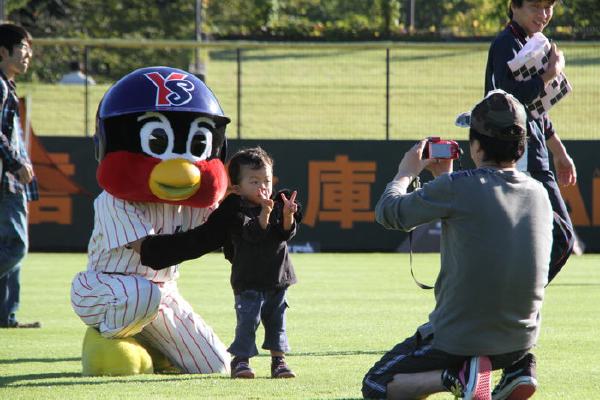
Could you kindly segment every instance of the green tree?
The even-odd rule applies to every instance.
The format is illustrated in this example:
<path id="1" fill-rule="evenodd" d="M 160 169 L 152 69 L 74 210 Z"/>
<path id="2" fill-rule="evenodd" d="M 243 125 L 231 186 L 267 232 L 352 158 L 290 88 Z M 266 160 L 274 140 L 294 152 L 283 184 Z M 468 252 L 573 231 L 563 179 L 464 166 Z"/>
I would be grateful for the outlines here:
<path id="1" fill-rule="evenodd" d="M 156 0 L 153 7 L 149 7 L 147 2 L 136 0 L 105 0 L 101 2 L 89 0 L 21 0 L 18 5 L 12 5 L 9 11 L 9 18 L 27 28 L 34 37 L 106 38 L 145 39 L 185 39 L 189 40 L 194 38 L 194 3 L 186 0 Z M 155 49 L 150 50 L 138 49 L 93 49 L 90 53 L 90 72 L 113 80 L 141 66 L 167 64 L 187 69 L 193 56 L 191 50 Z M 47 81 L 55 81 L 67 70 L 68 62 L 74 59 L 81 60 L 83 49 L 76 47 L 70 48 L 58 47 L 37 48 L 31 78 Z M 43 65 L 43 68 L 35 68 L 35 65 Z"/>
<path id="2" fill-rule="evenodd" d="M 204 32 L 216 38 L 248 38 L 350 40 L 364 40 L 398 37 L 404 33 L 400 19 L 406 20 L 408 0 L 204 0 Z M 150 2 L 139 0 L 11 0 L 7 5 L 8 18 L 23 25 L 36 37 L 103 38 L 119 38 L 144 40 L 163 39 L 194 39 L 195 3 L 189 0 L 157 0 Z M 506 22 L 507 0 L 416 0 L 415 28 L 434 37 L 440 35 L 473 37 L 494 35 Z M 193 50 L 155 49 L 96 49 L 90 52 L 90 73 L 102 79 L 113 80 L 140 66 L 167 64 L 188 69 L 193 58 Z M 547 30 L 549 35 L 562 35 L 571 38 L 600 38 L 600 8 L 597 0 L 570 0 L 555 6 L 555 19 Z M 83 48 L 56 47 L 35 48 L 34 66 L 27 77 L 34 80 L 55 81 L 66 71 L 69 61 L 82 59 Z"/>

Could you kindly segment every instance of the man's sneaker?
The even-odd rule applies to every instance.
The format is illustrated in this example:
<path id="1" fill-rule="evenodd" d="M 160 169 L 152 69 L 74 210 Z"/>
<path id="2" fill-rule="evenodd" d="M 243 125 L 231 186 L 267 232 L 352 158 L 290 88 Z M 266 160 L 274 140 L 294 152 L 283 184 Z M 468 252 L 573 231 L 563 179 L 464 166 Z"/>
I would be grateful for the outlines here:
<path id="1" fill-rule="evenodd" d="M 241 358 L 235 357 L 231 362 L 231 378 L 252 379 L 255 377 L 254 371 L 252 369 L 249 364 L 249 360 L 246 358 Z"/>
<path id="2" fill-rule="evenodd" d="M 288 367 L 285 361 L 285 357 L 272 357 L 271 372 L 271 378 L 292 378 L 296 377 L 295 373 Z"/>
<path id="3" fill-rule="evenodd" d="M 537 387 L 536 370 L 536 361 L 533 354 L 528 353 L 525 357 L 513 365 L 503 371 L 501 379 L 492 392 L 492 400 L 522 400 L 529 399 L 535 392 Z"/>
<path id="4" fill-rule="evenodd" d="M 487 357 L 482 356 L 480 357 L 473 357 L 466 361 L 460 369 L 456 370 L 446 369 L 442 374 L 442 383 L 457 399 L 461 398 L 467 400 L 491 400 L 491 360 Z"/>
<path id="5" fill-rule="evenodd" d="M 0 328 L 17 328 L 26 329 L 37 328 L 41 328 L 41 323 L 36 321 L 37 322 L 26 323 L 14 322 L 8 325 L 0 325 Z"/>

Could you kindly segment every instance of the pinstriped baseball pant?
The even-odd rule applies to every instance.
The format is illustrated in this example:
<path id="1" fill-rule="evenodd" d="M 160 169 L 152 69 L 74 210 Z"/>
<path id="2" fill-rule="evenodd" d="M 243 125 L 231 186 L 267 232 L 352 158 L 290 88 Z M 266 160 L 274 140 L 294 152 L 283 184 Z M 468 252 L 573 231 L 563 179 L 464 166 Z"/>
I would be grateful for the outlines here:
<path id="1" fill-rule="evenodd" d="M 71 300 L 73 309 L 86 325 L 96 327 L 105 338 L 122 338 L 137 335 L 168 357 L 172 363 L 187 373 L 225 373 L 229 371 L 230 357 L 224 345 L 199 315 L 195 314 L 190 304 L 179 294 L 176 282 L 154 283 L 142 277 L 133 275 L 107 274 L 88 271 L 78 273 L 72 281 Z"/>

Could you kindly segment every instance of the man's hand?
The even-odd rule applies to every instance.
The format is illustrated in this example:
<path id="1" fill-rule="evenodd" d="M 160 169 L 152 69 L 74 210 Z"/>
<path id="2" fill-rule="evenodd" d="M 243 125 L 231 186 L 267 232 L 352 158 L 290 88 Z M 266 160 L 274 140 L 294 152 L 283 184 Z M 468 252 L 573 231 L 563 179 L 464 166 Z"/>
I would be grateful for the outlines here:
<path id="1" fill-rule="evenodd" d="M 435 178 L 443 174 L 450 173 L 453 171 L 453 159 L 434 159 L 431 163 L 426 166 L 426 169 L 430 171 Z"/>
<path id="2" fill-rule="evenodd" d="M 575 185 L 577 181 L 577 174 L 576 170 L 575 165 L 572 159 L 568 154 L 564 153 L 559 155 L 553 155 L 554 166 L 557 173 L 557 179 L 559 186 L 568 186 Z"/>
<path id="3" fill-rule="evenodd" d="M 24 184 L 28 184 L 29 183 L 33 180 L 34 174 L 32 166 L 29 164 L 25 164 L 18 170 L 17 170 L 15 174 L 20 183 Z"/>
<path id="4" fill-rule="evenodd" d="M 568 155 L 567 151 L 559 137 L 558 134 L 553 134 L 547 141 L 547 146 L 551 151 L 559 186 L 566 186 L 575 185 L 577 181 L 577 175 L 575 166 L 572 158 Z"/>
<path id="5" fill-rule="evenodd" d="M 396 179 L 404 177 L 414 178 L 419 175 L 422 170 L 436 160 L 432 159 L 421 159 L 424 148 L 427 142 L 427 139 L 423 139 L 406 152 L 399 165 Z"/>
<path id="6" fill-rule="evenodd" d="M 541 76 L 544 82 L 544 84 L 548 84 L 550 82 L 564 70 L 565 64 L 565 60 L 564 55 L 562 51 L 558 49 L 557 45 L 553 41 L 549 57 L 548 66 L 547 70 Z"/>

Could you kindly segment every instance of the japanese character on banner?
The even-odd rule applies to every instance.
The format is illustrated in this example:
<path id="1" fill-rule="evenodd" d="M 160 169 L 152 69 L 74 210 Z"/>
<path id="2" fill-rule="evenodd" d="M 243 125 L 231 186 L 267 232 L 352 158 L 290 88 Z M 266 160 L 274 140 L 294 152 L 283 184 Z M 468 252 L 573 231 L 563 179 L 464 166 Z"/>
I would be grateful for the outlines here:
<path id="1" fill-rule="evenodd" d="M 530 79 L 534 76 L 543 74 L 547 67 L 549 59 L 548 57 L 551 49 L 550 41 L 540 32 L 534 34 L 512 60 L 508 61 L 508 65 L 513 74 L 514 78 L 518 81 L 526 81 Z M 550 84 L 545 86 L 540 95 L 533 100 L 530 104 L 526 104 L 526 108 L 535 119 L 540 118 L 543 114 L 548 112 L 553 106 L 572 90 L 572 88 L 565 75 L 561 72 Z"/>
<path id="2" fill-rule="evenodd" d="M 309 195 L 307 209 L 303 223 L 314 228 L 318 221 L 339 222 L 341 229 L 352 229 L 354 222 L 373 222 L 375 218 L 371 205 L 371 184 L 375 181 L 376 163 L 372 161 L 350 161 L 348 155 L 336 155 L 335 161 L 309 161 Z"/>

